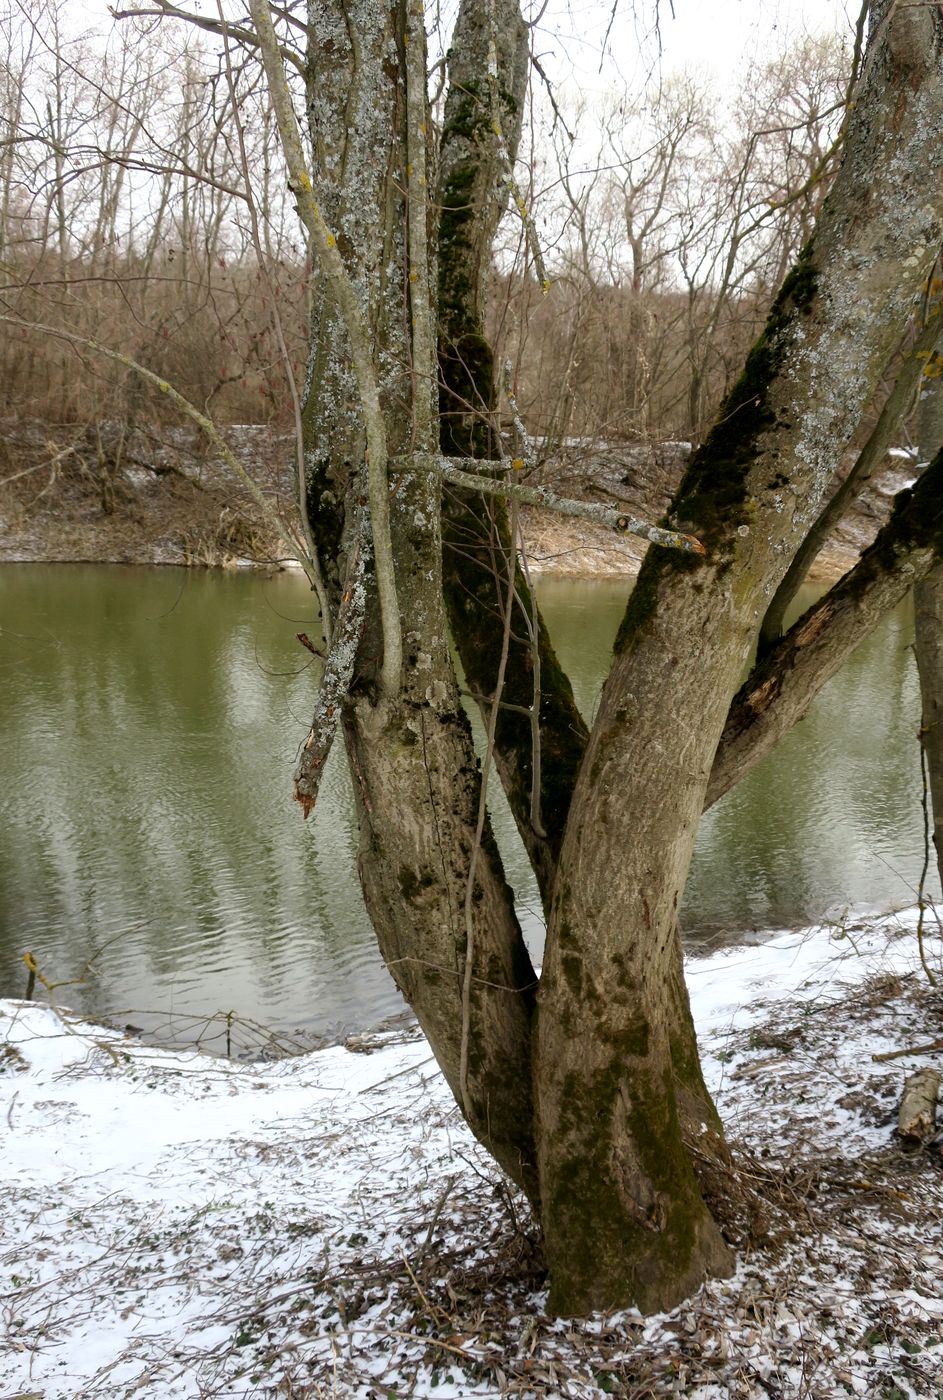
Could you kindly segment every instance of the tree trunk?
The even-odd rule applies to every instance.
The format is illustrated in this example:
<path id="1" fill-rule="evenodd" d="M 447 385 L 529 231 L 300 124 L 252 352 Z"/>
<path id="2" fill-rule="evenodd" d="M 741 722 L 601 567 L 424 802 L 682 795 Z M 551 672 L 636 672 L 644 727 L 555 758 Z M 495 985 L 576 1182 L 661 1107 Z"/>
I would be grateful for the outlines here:
<path id="1" fill-rule="evenodd" d="M 877 3 L 865 74 L 850 122 L 845 159 L 814 239 L 782 290 L 747 367 L 683 480 L 675 512 L 708 546 L 707 560 L 678 560 L 650 550 L 630 602 L 575 792 L 560 861 L 538 1004 L 536 1074 L 539 1174 L 553 1308 L 564 1313 L 632 1305 L 651 1311 L 675 1304 L 707 1274 L 729 1272 L 730 1259 L 699 1193 L 680 1130 L 668 1021 L 668 991 L 679 954 L 677 915 L 713 757 L 766 600 L 786 571 L 908 319 L 943 234 L 943 185 L 939 134 L 941 17 L 935 9 L 894 10 Z"/>
<path id="2" fill-rule="evenodd" d="M 933 816 L 933 838 L 941 881 L 943 881 L 943 563 L 937 562 L 930 572 L 915 584 L 914 595 L 915 617 L 915 652 L 920 680 L 922 704 L 921 741 L 925 753 Z M 940 373 L 943 344 L 941 339 L 936 348 L 936 357 L 927 362 L 918 408 L 917 435 L 919 456 L 924 462 L 937 453 L 943 456 L 943 394 Z"/>
<path id="3" fill-rule="evenodd" d="M 403 642 L 403 671 L 397 695 L 379 696 L 383 638 L 371 603 L 344 717 L 344 731 L 358 796 L 361 831 L 359 865 L 366 901 L 385 960 L 415 1012 L 473 1130 L 517 1183 L 536 1199 L 531 1107 L 530 1024 L 536 982 L 489 829 L 478 857 L 471 907 L 471 951 L 466 931 L 466 888 L 478 813 L 479 779 L 470 728 L 461 707 L 449 652 L 442 596 L 438 478 L 425 471 L 398 472 L 390 509 Z M 404 233 L 407 226 L 403 16 L 397 4 L 372 10 L 350 30 L 345 6 L 312 1 L 309 7 L 309 117 L 323 209 L 371 326 L 390 455 L 430 446 L 414 439 L 411 322 Z M 363 424 L 344 327 L 323 280 L 317 292 L 304 416 L 309 516 L 335 607 L 344 583 L 362 498 Z M 466 957 L 472 977 L 464 996 Z"/>
<path id="4" fill-rule="evenodd" d="M 461 489 L 447 488 L 444 497 L 444 588 L 449 621 L 466 678 L 487 725 L 501 645 L 495 620 L 500 611 L 499 594 L 511 569 L 518 603 L 507 656 L 503 705 L 495 734 L 495 762 L 547 910 L 574 779 L 588 734 L 516 556 L 505 506 Z M 439 365 L 441 384 L 441 447 L 449 455 L 488 458 L 500 452 L 495 416 L 497 400 L 492 349 L 486 337 L 485 311 L 493 238 L 507 201 L 506 185 L 494 132 L 488 81 L 489 7 L 482 0 L 464 0 L 449 51 L 449 85 L 440 148 L 438 189 Z M 529 36 L 517 0 L 499 0 L 494 9 L 499 110 L 506 152 L 513 161 L 519 144 L 527 77 Z M 539 710 L 540 734 L 527 713 L 535 704 Z"/>
<path id="5" fill-rule="evenodd" d="M 704 1088 L 682 974 L 677 912 L 715 751 L 764 606 L 820 507 L 825 488 L 902 331 L 943 232 L 939 13 L 878 0 L 862 84 L 851 118 L 846 158 L 819 230 L 782 292 L 716 427 L 689 467 L 675 509 L 709 548 L 705 561 L 650 551 L 629 606 L 567 818 L 555 881 L 532 1056 L 534 979 L 489 831 L 477 855 L 480 781 L 445 642 L 436 478 L 424 469 L 398 472 L 389 512 L 401 619 L 369 606 L 342 720 L 361 808 L 361 878 L 384 955 L 412 1004 L 471 1127 L 539 1207 L 552 1277 L 551 1305 L 562 1311 L 674 1304 L 708 1274 L 729 1271 L 730 1257 L 700 1195 L 684 1141 L 703 1127 L 721 1149 L 717 1119 Z M 423 289 L 412 284 L 417 211 L 402 194 L 417 178 L 407 153 L 404 25 L 414 23 L 413 5 L 351 15 L 341 0 L 309 1 L 309 117 L 324 212 L 369 328 L 389 456 L 430 449 L 414 394 L 431 383 L 417 339 Z M 365 391 L 349 367 L 350 287 L 334 278 L 343 321 L 323 286 L 318 296 L 305 415 L 309 508 L 335 608 L 347 580 L 351 541 L 362 531 Z M 501 201 L 472 202 L 492 105 L 482 114 L 484 6 L 465 15 L 478 47 L 478 70 L 455 84 L 465 112 L 451 132 L 472 144 L 443 175 L 441 241 L 468 244 L 470 209 L 489 219 Z M 447 432 L 475 434 L 475 412 L 493 405 L 493 383 L 479 320 L 444 333 Z M 387 499 L 377 488 L 377 455 L 370 449 L 370 501 L 378 558 Z M 459 313 L 446 256 L 445 316 Z M 468 265 L 477 290 L 483 261 Z M 519 35 L 500 62 L 511 66 Z"/>

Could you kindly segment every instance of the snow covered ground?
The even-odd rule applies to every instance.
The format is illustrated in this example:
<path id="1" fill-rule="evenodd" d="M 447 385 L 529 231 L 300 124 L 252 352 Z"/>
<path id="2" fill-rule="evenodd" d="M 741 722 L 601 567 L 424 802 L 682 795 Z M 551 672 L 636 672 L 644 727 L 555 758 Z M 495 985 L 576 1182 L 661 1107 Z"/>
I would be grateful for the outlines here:
<path id="1" fill-rule="evenodd" d="M 691 960 L 688 978 L 708 1076 L 736 1151 L 738 1175 L 720 1212 L 740 1261 L 734 1279 L 710 1284 L 675 1312 L 647 1320 L 627 1313 L 574 1323 L 550 1318 L 528 1213 L 466 1131 L 418 1031 L 356 1038 L 346 1046 L 274 1063 L 244 1064 L 152 1048 L 38 1003 L 0 1002 L 0 1177 L 5 1205 L 0 1224 L 0 1400 L 235 1397 L 594 1396 L 646 1397 L 923 1400 L 943 1398 L 943 1161 L 935 1150 L 906 1152 L 892 1133 L 904 1075 L 914 1068 L 943 1063 L 941 1052 L 872 1059 L 943 1037 L 943 992 L 930 986 L 917 960 L 912 915 L 797 933 Z M 935 929 L 926 953 L 939 972 L 943 953 Z"/>

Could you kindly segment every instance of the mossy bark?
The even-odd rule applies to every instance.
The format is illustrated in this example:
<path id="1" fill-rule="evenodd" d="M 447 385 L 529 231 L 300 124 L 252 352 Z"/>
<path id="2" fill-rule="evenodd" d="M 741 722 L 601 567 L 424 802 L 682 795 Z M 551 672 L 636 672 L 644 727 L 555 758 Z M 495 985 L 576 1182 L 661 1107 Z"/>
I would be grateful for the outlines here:
<path id="1" fill-rule="evenodd" d="M 538 801 L 533 803 L 533 742 L 529 716 L 503 708 L 495 735 L 495 763 L 547 908 L 573 786 L 588 734 L 516 556 L 504 504 L 452 487 L 445 493 L 443 578 L 449 621 L 468 684 L 479 700 L 485 723 L 497 673 L 501 642 L 499 595 L 513 567 L 518 605 L 507 660 L 503 702 L 528 710 L 535 701 L 535 664 L 526 619 L 536 620 L 539 674 L 540 774 Z M 494 437 L 496 394 L 493 354 L 485 333 L 485 307 L 493 238 L 507 198 L 491 123 L 491 98 L 487 82 L 488 10 L 484 3 L 462 5 L 449 56 L 450 87 L 445 110 L 439 167 L 439 353 L 442 450 L 452 456 L 491 457 L 500 449 Z M 527 73 L 528 37 L 517 0 L 500 0 L 495 12 L 499 100 L 506 148 L 513 159 L 519 144 Z"/>
<path id="2" fill-rule="evenodd" d="M 635 1304 L 647 1310 L 671 1306 L 707 1274 L 729 1271 L 730 1260 L 697 1189 L 681 1132 L 667 1012 L 679 952 L 677 916 L 715 751 L 766 603 L 819 510 L 826 488 L 905 326 L 943 235 L 943 90 L 940 60 L 941 17 L 935 11 L 876 7 L 865 73 L 850 120 L 843 164 L 813 240 L 777 300 L 766 328 L 714 429 L 692 461 L 674 507 L 680 523 L 708 544 L 707 559 L 677 559 L 664 551 L 650 550 L 630 603 L 574 795 L 559 867 L 538 1002 L 535 1073 L 542 1218 L 551 1279 L 550 1306 L 569 1313 Z"/>
<path id="3" fill-rule="evenodd" d="M 384 954 L 418 1016 L 475 1133 L 539 1206 L 552 1276 L 551 1305 L 565 1312 L 635 1304 L 650 1310 L 678 1301 L 706 1274 L 728 1271 L 730 1258 L 701 1197 L 684 1141 L 703 1086 L 680 969 L 677 912 L 716 745 L 766 598 L 818 511 L 826 484 L 905 322 L 943 233 L 939 16 L 934 8 L 894 8 L 880 1 L 841 173 L 815 239 L 781 296 L 744 376 L 686 476 L 675 510 L 709 545 L 708 559 L 682 562 L 652 550 L 628 612 L 569 811 L 557 870 L 532 1059 L 533 976 L 493 844 L 486 832 L 472 899 L 474 948 L 469 950 L 462 913 L 479 796 L 476 764 L 449 660 L 441 592 L 438 481 L 424 471 L 400 474 L 391 511 L 405 654 L 400 690 L 379 702 L 376 689 L 378 637 L 367 629 L 343 722 L 361 810 L 361 877 Z M 404 280 L 402 9 L 311 2 L 310 120 L 329 220 L 335 228 L 374 334 L 391 453 L 410 447 L 408 293 Z M 360 419 L 337 318 L 326 305 L 314 349 L 306 419 L 313 512 L 339 588 L 363 453 Z M 448 175 L 442 242 L 468 236 L 468 168 Z M 449 344 L 461 369 L 487 362 L 475 334 L 455 325 Z M 448 432 L 459 432 L 474 397 L 446 375 Z M 463 120 L 473 144 L 481 106 L 472 101 Z M 460 970 L 472 951 L 471 997 L 463 999 Z M 470 1032 L 466 1083 L 460 1070 L 463 1019 Z M 459 95 L 475 99 L 473 74 Z"/>
<path id="4" fill-rule="evenodd" d="M 402 692 L 395 704 L 375 706 L 365 694 L 356 694 L 344 718 L 361 826 L 359 866 L 365 897 L 384 960 L 427 1035 L 446 1078 L 474 1133 L 536 1205 L 538 1194 L 533 1137 L 530 1053 L 532 1016 L 537 980 L 523 941 L 490 827 L 486 827 L 473 890 L 473 969 L 469 1002 L 463 1006 L 462 986 L 467 944 L 464 904 L 478 811 L 480 777 L 469 724 L 461 705 L 449 651 L 442 599 L 429 591 L 428 578 L 438 565 L 438 477 L 420 475 L 399 484 L 392 519 L 398 560 L 397 583 L 406 622 Z M 469 1068 L 466 1094 L 460 1076 L 462 1020 L 469 1016 Z M 427 523 L 420 539 L 416 532 L 416 511 L 424 512 Z"/>
<path id="5" fill-rule="evenodd" d="M 469 726 L 461 706 L 447 641 L 441 577 L 440 491 L 437 474 L 398 472 L 390 520 L 402 630 L 403 666 L 398 693 L 380 698 L 377 685 L 383 643 L 371 605 L 342 722 L 360 816 L 359 868 L 367 904 L 384 958 L 423 1028 L 474 1132 L 517 1183 L 536 1199 L 531 1096 L 531 1025 L 535 979 L 494 842 L 486 830 L 472 898 L 472 990 L 466 1005 L 462 992 L 467 940 L 464 905 L 481 785 Z M 361 0 L 313 0 L 309 7 L 309 127 L 319 198 L 371 328 L 389 451 L 394 454 L 435 445 L 414 440 L 410 298 L 423 292 L 409 283 L 405 243 L 406 125 L 403 10 L 396 2 L 378 8 Z M 324 289 L 317 286 L 303 418 L 309 511 L 333 602 L 344 586 L 348 552 L 363 504 L 364 432 L 346 334 Z M 469 1048 L 466 1093 L 459 1093 L 461 1029 L 467 1016 Z"/>
<path id="6" fill-rule="evenodd" d="M 914 488 L 898 495 L 891 518 L 856 566 L 813 605 L 757 663 L 733 699 L 714 760 L 704 806 L 709 807 L 745 777 L 805 713 L 817 692 L 836 674 L 854 649 L 911 589 L 928 600 L 929 614 L 921 633 L 934 645 L 932 581 L 940 573 L 935 561 L 943 554 L 943 454 L 939 454 L 923 473 Z M 929 682 L 926 689 L 932 705 L 936 686 Z"/>

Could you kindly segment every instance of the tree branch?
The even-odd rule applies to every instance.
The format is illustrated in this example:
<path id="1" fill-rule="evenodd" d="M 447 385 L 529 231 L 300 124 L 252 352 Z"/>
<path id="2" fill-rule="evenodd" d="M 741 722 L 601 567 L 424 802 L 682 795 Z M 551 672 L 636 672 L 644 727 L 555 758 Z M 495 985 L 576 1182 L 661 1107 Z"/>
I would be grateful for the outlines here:
<path id="1" fill-rule="evenodd" d="M 276 121 L 289 174 L 289 187 L 295 195 L 299 214 L 311 238 L 312 247 L 337 304 L 347 331 L 367 440 L 368 484 L 374 560 L 383 638 L 383 654 L 380 685 L 384 695 L 391 696 L 399 689 L 402 665 L 402 638 L 391 542 L 387 471 L 388 456 L 386 430 L 373 359 L 370 331 L 340 253 L 335 235 L 329 230 L 313 190 L 296 117 L 267 0 L 250 0 L 249 8 L 256 28 Z"/>
<path id="2" fill-rule="evenodd" d="M 893 516 L 855 567 L 804 615 L 756 665 L 732 703 L 713 764 L 705 800 L 705 810 L 739 782 L 806 711 L 813 698 L 884 615 L 903 598 L 915 582 L 926 576 L 943 551 L 943 451 L 939 453 L 912 490 L 897 495 Z"/>
<path id="3" fill-rule="evenodd" d="M 791 602 L 829 536 L 883 461 L 901 424 L 910 411 L 927 358 L 940 338 L 940 313 L 937 309 L 908 352 L 875 426 L 845 481 L 840 485 L 811 528 L 798 550 L 765 615 L 760 634 L 761 651 L 773 645 L 782 632 L 783 618 Z"/>
<path id="4" fill-rule="evenodd" d="M 119 10 L 113 7 L 109 10 L 115 20 L 134 18 L 168 18 L 181 20 L 207 32 L 230 37 L 253 48 L 260 47 L 259 38 L 250 30 L 222 19 L 216 20 L 183 10 L 165 0 L 154 0 L 155 8 L 149 9 L 139 8 Z M 305 68 L 302 58 L 287 46 L 277 45 L 281 58 L 290 63 L 304 76 Z"/>
<path id="5" fill-rule="evenodd" d="M 320 680 L 311 727 L 301 750 L 294 777 L 294 798 L 301 804 L 304 818 L 308 817 L 316 802 L 325 765 L 337 731 L 344 703 L 351 686 L 357 654 L 365 625 L 367 595 L 365 577 L 370 550 L 370 526 L 367 508 L 361 507 L 357 539 L 349 560 L 348 574 L 334 627 L 333 638 Z"/>
<path id="6" fill-rule="evenodd" d="M 524 504 L 541 507 L 565 515 L 596 520 L 619 533 L 636 535 L 662 547 L 703 556 L 708 552 L 695 537 L 647 523 L 633 516 L 596 502 L 588 502 L 560 496 L 548 488 L 479 476 L 465 469 L 466 460 L 418 454 L 408 462 L 432 465 L 448 483 L 486 495 L 512 499 Z M 508 467 L 508 463 L 486 463 L 488 467 Z M 404 459 L 395 459 L 396 466 Z M 483 464 L 479 462 L 474 465 L 480 468 Z"/>

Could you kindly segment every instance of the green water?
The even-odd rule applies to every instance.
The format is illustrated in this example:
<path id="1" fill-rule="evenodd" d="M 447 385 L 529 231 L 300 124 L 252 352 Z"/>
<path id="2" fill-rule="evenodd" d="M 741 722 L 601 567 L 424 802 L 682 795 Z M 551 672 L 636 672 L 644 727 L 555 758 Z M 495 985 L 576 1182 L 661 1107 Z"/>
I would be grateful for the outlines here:
<path id="1" fill-rule="evenodd" d="M 213 1012 L 231 1010 L 267 1026 L 325 1034 L 367 1026 L 402 1009 L 398 994 L 379 961 L 356 881 L 354 817 L 346 770 L 339 753 L 330 762 L 317 814 L 306 826 L 290 796 L 296 748 L 305 736 L 316 676 L 294 634 L 315 629 L 309 593 L 297 576 L 233 575 L 119 567 L 17 565 L 0 568 L 0 995 L 21 995 L 27 978 L 21 955 L 30 950 L 67 1004 L 175 1038 L 190 1039 Z M 692 937 L 802 924 L 852 908 L 888 908 L 912 902 L 922 854 L 915 675 L 909 653 L 910 621 L 904 608 L 854 657 L 774 755 L 704 819 L 684 910 L 685 931 Z M 540 597 L 581 706 L 590 714 L 625 598 L 625 584 L 546 582 Z M 538 956 L 543 933 L 534 883 L 501 803 L 494 815 L 529 942 Z M 206 1028 L 207 1043 L 221 1048 L 224 1032 L 218 1021 Z M 237 1042 L 255 1044 L 245 1025 Z"/>

